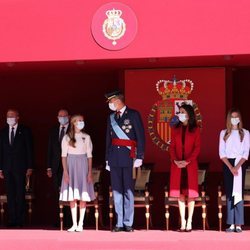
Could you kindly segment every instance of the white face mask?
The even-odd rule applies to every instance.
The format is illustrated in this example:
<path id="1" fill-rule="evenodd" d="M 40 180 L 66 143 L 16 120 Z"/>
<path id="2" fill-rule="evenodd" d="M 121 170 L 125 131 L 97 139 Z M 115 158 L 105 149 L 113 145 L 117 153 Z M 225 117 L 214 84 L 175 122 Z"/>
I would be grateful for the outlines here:
<path id="1" fill-rule="evenodd" d="M 76 127 L 80 130 L 82 130 L 83 129 L 85 125 L 84 121 L 78 121 Z"/>
<path id="2" fill-rule="evenodd" d="M 117 109 L 114 103 L 109 103 L 109 107 L 112 111 L 116 111 Z"/>
<path id="3" fill-rule="evenodd" d="M 238 117 L 236 118 L 231 118 L 231 124 L 234 126 L 238 125 L 240 123 L 240 119 Z"/>
<path id="4" fill-rule="evenodd" d="M 15 125 L 17 122 L 16 123 L 16 118 L 7 118 L 7 124 L 11 126 Z"/>
<path id="5" fill-rule="evenodd" d="M 69 122 L 69 118 L 67 116 L 65 117 L 58 117 L 58 120 L 61 125 L 64 125 L 68 123 Z"/>
<path id="6" fill-rule="evenodd" d="M 183 123 L 184 122 L 187 120 L 186 114 L 182 113 L 179 113 L 178 115 L 179 121 Z"/>

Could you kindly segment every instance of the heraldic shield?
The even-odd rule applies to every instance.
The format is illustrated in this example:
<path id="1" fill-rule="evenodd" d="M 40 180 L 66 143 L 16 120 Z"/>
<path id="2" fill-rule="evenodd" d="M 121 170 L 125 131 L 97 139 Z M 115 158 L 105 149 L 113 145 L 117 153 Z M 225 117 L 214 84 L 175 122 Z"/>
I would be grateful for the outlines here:
<path id="1" fill-rule="evenodd" d="M 152 107 L 148 117 L 148 131 L 151 138 L 154 144 L 158 146 L 161 150 L 167 151 L 169 146 L 171 142 L 171 127 L 178 122 L 177 114 L 179 113 L 179 107 L 184 103 L 192 105 L 194 109 L 198 126 L 202 128 L 202 120 L 200 112 L 198 107 L 196 103 L 188 99 L 188 95 L 193 91 L 194 84 L 191 80 L 187 79 L 183 80 L 177 80 L 174 76 L 173 80 L 159 80 L 156 84 L 156 88 L 157 92 L 162 96 L 162 100 L 156 102 Z"/>

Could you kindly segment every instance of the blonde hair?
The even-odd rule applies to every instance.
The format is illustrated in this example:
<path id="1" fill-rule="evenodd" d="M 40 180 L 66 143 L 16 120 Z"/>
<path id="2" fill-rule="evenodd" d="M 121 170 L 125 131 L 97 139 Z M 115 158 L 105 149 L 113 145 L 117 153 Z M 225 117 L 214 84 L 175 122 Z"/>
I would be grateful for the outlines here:
<path id="1" fill-rule="evenodd" d="M 227 126 L 226 132 L 223 139 L 224 139 L 225 142 L 230 136 L 232 131 L 231 117 L 232 113 L 237 113 L 240 120 L 239 124 L 237 125 L 238 127 L 240 139 L 241 143 L 243 141 L 244 135 L 243 127 L 242 118 L 240 111 L 237 109 L 233 109 L 229 110 L 229 111 L 227 115 L 226 122 L 226 128 Z"/>
<path id="2" fill-rule="evenodd" d="M 69 145 L 73 147 L 75 147 L 76 140 L 75 137 L 75 128 L 74 124 L 79 117 L 80 117 L 84 119 L 83 115 L 79 114 L 75 114 L 77 115 L 73 115 L 70 120 L 70 126 L 69 130 L 67 134 L 70 140 L 69 141 Z M 83 132 L 83 128 L 81 131 Z"/>

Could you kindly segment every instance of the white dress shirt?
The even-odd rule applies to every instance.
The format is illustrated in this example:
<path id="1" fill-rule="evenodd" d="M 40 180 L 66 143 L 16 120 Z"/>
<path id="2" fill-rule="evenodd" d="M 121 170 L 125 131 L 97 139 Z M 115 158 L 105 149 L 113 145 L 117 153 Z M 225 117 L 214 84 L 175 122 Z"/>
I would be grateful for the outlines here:
<path id="1" fill-rule="evenodd" d="M 224 158 L 237 158 L 240 156 L 245 159 L 247 160 L 249 155 L 250 141 L 249 135 L 249 131 L 243 128 L 244 136 L 242 143 L 240 140 L 239 130 L 232 130 L 230 135 L 226 141 L 224 141 L 224 136 L 226 132 L 226 130 L 222 130 L 220 134 L 219 149 L 219 155 L 221 159 Z"/>

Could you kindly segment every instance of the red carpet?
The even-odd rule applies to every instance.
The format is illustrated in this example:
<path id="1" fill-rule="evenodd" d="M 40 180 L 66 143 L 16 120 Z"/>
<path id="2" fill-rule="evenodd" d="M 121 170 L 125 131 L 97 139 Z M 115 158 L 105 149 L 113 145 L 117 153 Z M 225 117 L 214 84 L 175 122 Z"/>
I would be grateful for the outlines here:
<path id="1" fill-rule="evenodd" d="M 160 249 L 177 250 L 202 250 L 217 250 L 228 249 L 226 250 L 237 249 L 249 249 L 250 245 L 250 231 L 244 231 L 243 233 L 239 234 L 234 233 L 228 234 L 224 232 L 210 231 L 194 231 L 190 233 L 181 233 L 170 231 L 169 232 L 156 230 L 146 231 L 140 230 L 133 233 L 127 233 L 123 232 L 119 233 L 112 233 L 108 231 L 102 231 L 86 230 L 81 233 L 73 233 L 45 230 L 38 229 L 40 230 L 0 230 L 0 250 L 75 250 L 82 249 L 80 250 L 91 249 L 105 250 L 120 249 L 127 249 L 146 250 L 150 249 L 158 250 Z"/>

